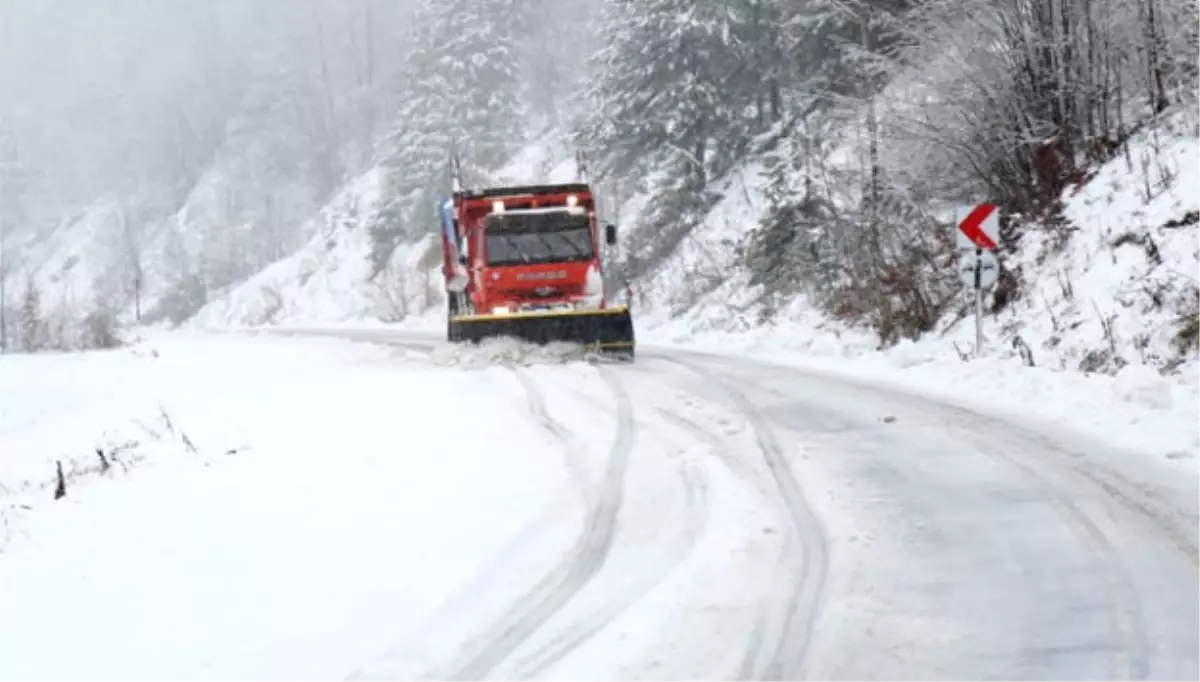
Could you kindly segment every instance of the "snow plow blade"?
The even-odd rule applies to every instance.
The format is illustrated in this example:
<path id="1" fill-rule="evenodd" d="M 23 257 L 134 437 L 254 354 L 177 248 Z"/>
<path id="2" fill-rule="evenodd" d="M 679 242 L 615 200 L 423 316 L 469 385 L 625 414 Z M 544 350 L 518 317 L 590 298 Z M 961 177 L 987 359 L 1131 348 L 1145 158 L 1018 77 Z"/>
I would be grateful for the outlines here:
<path id="1" fill-rule="evenodd" d="M 508 337 L 539 345 L 558 342 L 579 344 L 610 358 L 632 360 L 635 346 L 634 332 L 630 312 L 625 308 L 612 308 L 603 310 L 530 312 L 496 315 L 469 315 L 450 318 L 449 341 L 475 343 L 492 338 Z"/>

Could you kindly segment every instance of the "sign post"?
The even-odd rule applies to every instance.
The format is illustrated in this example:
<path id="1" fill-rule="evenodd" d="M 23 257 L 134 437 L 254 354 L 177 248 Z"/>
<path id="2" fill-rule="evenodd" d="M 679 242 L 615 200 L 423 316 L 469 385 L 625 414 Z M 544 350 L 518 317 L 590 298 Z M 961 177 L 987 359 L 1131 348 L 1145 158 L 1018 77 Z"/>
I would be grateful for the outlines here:
<path id="1" fill-rule="evenodd" d="M 999 235 L 998 208 L 991 204 L 982 204 L 975 206 L 956 209 L 956 245 L 961 253 L 959 272 L 964 285 L 974 288 L 976 333 L 975 356 L 981 358 L 983 350 L 983 292 L 998 283 L 999 263 L 995 252 L 998 247 Z"/>

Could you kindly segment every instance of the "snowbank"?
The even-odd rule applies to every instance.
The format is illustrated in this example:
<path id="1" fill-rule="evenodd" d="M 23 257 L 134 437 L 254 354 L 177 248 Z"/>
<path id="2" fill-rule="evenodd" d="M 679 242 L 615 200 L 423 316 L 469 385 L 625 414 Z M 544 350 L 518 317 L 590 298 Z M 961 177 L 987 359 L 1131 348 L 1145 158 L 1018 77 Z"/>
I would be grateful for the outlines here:
<path id="1" fill-rule="evenodd" d="M 52 338 L 36 341 L 40 345 L 51 343 L 59 347 L 77 347 L 86 339 L 86 318 L 91 312 L 121 307 L 115 302 L 128 298 L 127 285 L 133 281 L 125 276 L 128 272 L 120 206 L 110 198 L 103 198 L 61 220 L 57 225 L 38 234 L 9 234 L 9 239 L 0 248 L 5 249 L 4 268 L 0 269 L 4 298 L 0 302 L 9 312 L 6 322 L 9 342 L 20 348 L 25 334 L 15 313 L 34 299 L 27 297 L 32 286 L 37 296 L 40 316 Z"/>
<path id="2" fill-rule="evenodd" d="M 1070 369 L 1115 371 L 1128 362 L 1172 367 L 1178 363 L 1176 348 L 1180 319 L 1196 318 L 1196 273 L 1200 255 L 1200 235 L 1193 218 L 1200 207 L 1200 148 L 1194 113 L 1186 111 L 1149 126 L 1129 142 L 1128 153 L 1102 166 L 1088 183 L 1064 197 L 1066 219 L 1077 229 L 1066 242 L 1035 226 L 1029 229 L 1018 253 L 1004 254 L 1007 267 L 1021 272 L 1024 296 L 985 322 L 991 350 L 1017 359 L 1027 345 L 1035 364 Z M 753 168 L 741 169 L 725 180 L 720 190 L 725 197 L 669 262 L 663 274 L 640 284 L 641 322 L 668 338 L 712 331 L 747 333 L 760 326 L 752 303 L 757 292 L 749 288 L 731 247 L 757 223 L 760 179 Z M 951 319 L 921 343 L 935 345 L 946 358 L 958 357 L 954 346 L 969 352 L 975 342 L 968 295 L 963 297 L 963 315 Z M 801 303 L 782 316 L 789 337 L 795 325 L 814 325 L 830 333 L 838 326 L 820 319 Z"/>
<path id="3" fill-rule="evenodd" d="M 0 503 L 9 537 L 0 557 L 0 679 L 341 678 L 431 616 L 456 587 L 530 523 L 544 516 L 574 522 L 580 507 L 555 446 L 524 413 L 524 393 L 516 378 L 500 369 L 465 372 L 406 362 L 402 350 L 333 341 L 170 336 L 128 351 L 0 359 Z M 56 459 L 69 469 L 97 464 L 97 446 L 108 452 L 113 468 L 72 477 L 65 498 L 55 501 L 50 488 Z M 456 406 L 479 399 L 490 392 L 489 408 L 463 421 Z M 497 433 L 522 444 L 497 456 Z"/>

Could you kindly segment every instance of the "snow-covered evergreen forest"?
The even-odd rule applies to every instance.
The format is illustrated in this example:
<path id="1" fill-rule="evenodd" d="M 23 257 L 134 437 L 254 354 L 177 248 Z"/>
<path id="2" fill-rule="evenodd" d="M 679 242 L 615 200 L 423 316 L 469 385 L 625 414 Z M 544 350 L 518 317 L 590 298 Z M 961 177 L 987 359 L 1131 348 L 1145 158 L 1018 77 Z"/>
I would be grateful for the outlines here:
<path id="1" fill-rule="evenodd" d="M 580 149 L 586 151 L 610 212 L 626 228 L 619 263 L 610 271 L 677 317 L 723 286 L 740 290 L 726 304 L 753 324 L 768 323 L 797 298 L 831 318 L 872 330 L 884 345 L 931 332 L 962 304 L 947 213 L 953 206 L 993 200 L 1004 208 L 1003 247 L 1028 250 L 1031 230 L 1046 258 L 1067 247 L 1079 227 L 1063 217 L 1063 192 L 1086 181 L 1104 162 L 1124 156 L 1151 194 L 1176 172 L 1154 154 L 1132 153 L 1127 141 L 1148 130 L 1196 138 L 1197 6 L 1193 0 L 406 0 L 219 0 L 181 4 L 48 0 L 7 2 L 0 9 L 0 269 L 8 347 L 73 346 L 107 338 L 107 320 L 180 323 L 267 267 L 303 249 L 331 252 L 338 224 L 366 235 L 366 278 L 395 299 L 397 250 L 431 233 L 433 201 L 447 190 L 446 158 L 459 152 L 473 181 L 496 179 L 536 148 L 542 173 Z M 1195 353 L 1195 271 L 1167 282 L 1151 297 L 1178 321 L 1168 332 L 1185 353 Z M 740 193 L 755 210 L 718 241 L 703 242 L 698 234 L 719 204 Z M 988 304 L 992 315 L 1030 295 L 1019 267 L 1008 265 Z M 338 200 L 368 173 L 378 197 L 371 207 Z M 680 266 L 677 255 L 688 248 L 701 254 Z M 424 307 L 438 305 L 425 284 Z"/>
<path id="2" fill-rule="evenodd" d="M 688 0 L 626 0 L 607 3 L 588 111 L 579 136 L 613 179 L 653 177 L 658 197 L 624 267 L 633 280 L 655 271 L 722 198 L 716 181 L 752 157 L 760 162 L 762 205 L 757 227 L 729 246 L 738 250 L 759 295 L 752 302 L 769 318 L 782 300 L 799 293 L 841 319 L 871 325 L 886 343 L 932 330 L 958 296 L 946 210 L 990 200 L 1005 208 L 1004 247 L 1016 248 L 1029 218 L 1054 230 L 1063 190 L 1119 151 L 1132 133 L 1173 106 L 1195 109 L 1197 34 L 1196 4 L 1172 0 L 849 0 L 692 2 Z M 1001 283 L 994 306 L 1022 294 L 1011 271 Z M 714 288 L 724 280 L 717 275 L 706 282 Z"/>

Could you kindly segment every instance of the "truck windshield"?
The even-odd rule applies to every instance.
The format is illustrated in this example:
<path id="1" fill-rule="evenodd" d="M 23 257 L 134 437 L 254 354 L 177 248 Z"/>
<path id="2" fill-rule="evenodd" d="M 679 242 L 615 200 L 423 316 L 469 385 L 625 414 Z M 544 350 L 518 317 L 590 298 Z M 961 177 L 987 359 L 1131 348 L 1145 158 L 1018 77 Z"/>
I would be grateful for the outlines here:
<path id="1" fill-rule="evenodd" d="M 493 266 L 552 263 L 590 260 L 594 256 L 587 215 L 575 215 L 564 211 L 542 212 L 492 214 L 485 220 L 487 264 Z"/>

